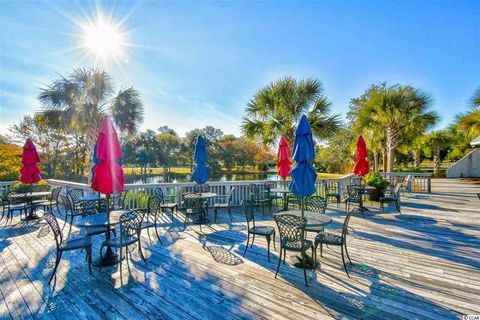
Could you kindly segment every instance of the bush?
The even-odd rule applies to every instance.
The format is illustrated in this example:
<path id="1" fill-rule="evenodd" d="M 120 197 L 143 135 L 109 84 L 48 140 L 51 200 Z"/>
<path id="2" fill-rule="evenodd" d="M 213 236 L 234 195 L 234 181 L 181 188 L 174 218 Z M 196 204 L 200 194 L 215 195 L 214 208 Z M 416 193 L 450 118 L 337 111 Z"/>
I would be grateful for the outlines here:
<path id="1" fill-rule="evenodd" d="M 19 183 L 14 185 L 13 185 L 11 190 L 17 192 L 26 193 L 24 192 L 29 192 L 33 189 L 32 188 L 30 184 Z M 45 180 L 41 180 L 37 183 L 33 185 L 48 185 L 48 182 Z"/>
<path id="2" fill-rule="evenodd" d="M 384 191 L 389 185 L 389 181 L 383 178 L 381 174 L 377 172 L 367 175 L 364 179 L 366 184 L 368 185 L 376 188 L 376 190 L 371 191 L 369 194 L 370 200 L 374 201 L 378 201 L 381 196 L 382 196 Z"/>

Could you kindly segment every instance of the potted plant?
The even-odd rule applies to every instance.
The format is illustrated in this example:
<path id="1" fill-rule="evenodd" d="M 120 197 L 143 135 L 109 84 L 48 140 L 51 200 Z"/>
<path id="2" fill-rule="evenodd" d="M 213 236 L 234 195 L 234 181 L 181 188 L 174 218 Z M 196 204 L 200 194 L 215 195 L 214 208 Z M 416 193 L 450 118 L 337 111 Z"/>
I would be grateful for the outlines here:
<path id="1" fill-rule="evenodd" d="M 383 194 L 385 190 L 389 185 L 389 181 L 384 178 L 383 178 L 381 174 L 377 172 L 367 175 L 364 179 L 366 184 L 370 186 L 375 187 L 375 190 L 370 191 L 369 194 L 369 199 L 372 201 L 379 201 L 380 197 L 384 195 Z"/>

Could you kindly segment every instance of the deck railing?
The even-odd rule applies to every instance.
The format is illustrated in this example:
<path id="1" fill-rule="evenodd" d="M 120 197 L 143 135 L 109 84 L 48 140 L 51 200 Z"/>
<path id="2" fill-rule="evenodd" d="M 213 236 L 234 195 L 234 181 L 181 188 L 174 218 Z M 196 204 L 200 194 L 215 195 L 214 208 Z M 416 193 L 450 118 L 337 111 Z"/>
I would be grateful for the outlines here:
<path id="1" fill-rule="evenodd" d="M 144 206 L 146 198 L 154 193 L 154 188 L 162 188 L 165 193 L 170 196 L 175 196 L 176 202 L 181 201 L 181 193 L 191 191 L 195 183 L 191 182 L 182 182 L 180 183 L 156 183 L 134 184 L 126 184 L 124 189 L 129 191 L 129 196 L 127 196 L 127 205 L 132 208 Z M 251 183 L 259 185 L 260 191 L 263 191 L 267 182 L 280 187 L 284 185 L 283 181 L 273 180 L 247 180 L 243 181 L 213 181 L 206 183 L 210 186 L 210 191 L 220 195 L 228 194 L 234 186 L 235 190 L 232 196 L 232 204 L 236 206 L 240 205 L 242 200 L 250 198 L 248 187 Z M 324 195 L 325 191 L 324 189 L 323 180 L 328 184 L 336 188 L 343 195 L 350 180 L 354 175 L 351 174 L 335 179 L 320 179 L 316 181 L 317 195 Z M 82 189 L 86 192 L 92 192 L 90 185 L 86 184 L 53 179 L 47 179 L 48 183 L 55 187 L 60 186 L 66 189 L 73 188 L 77 188 Z M 213 204 L 214 199 L 208 200 Z"/>
<path id="2" fill-rule="evenodd" d="M 381 174 L 387 179 L 388 179 L 391 185 L 394 185 L 399 182 L 406 182 L 410 175 L 410 183 L 411 191 L 418 192 L 426 192 L 431 193 L 431 173 L 423 173 L 401 172 L 390 172 Z"/>

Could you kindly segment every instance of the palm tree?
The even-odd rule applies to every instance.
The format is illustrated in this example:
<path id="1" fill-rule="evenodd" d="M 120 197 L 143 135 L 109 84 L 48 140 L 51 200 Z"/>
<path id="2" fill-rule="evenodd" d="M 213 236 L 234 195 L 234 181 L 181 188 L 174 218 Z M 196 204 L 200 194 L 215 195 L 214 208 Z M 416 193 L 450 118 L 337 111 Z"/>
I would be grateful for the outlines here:
<path id="1" fill-rule="evenodd" d="M 323 93 L 323 87 L 321 82 L 315 79 L 297 80 L 291 77 L 285 77 L 278 80 L 259 90 L 248 104 L 246 109 L 247 115 L 243 118 L 243 122 L 241 128 L 244 134 L 251 138 L 260 138 L 265 145 L 272 145 L 276 143 L 281 135 L 285 135 L 287 139 L 292 145 L 294 138 L 295 126 L 301 116 L 306 113 L 315 138 L 322 140 L 330 137 L 336 132 L 340 125 L 340 121 L 337 115 L 330 115 L 330 103 L 327 98 Z"/>
<path id="2" fill-rule="evenodd" d="M 46 87 L 42 88 L 38 98 L 44 107 L 43 114 L 60 118 L 62 122 L 85 134 L 88 143 L 85 151 L 87 155 L 91 153 L 98 131 L 101 118 L 108 114 L 112 116 L 120 131 L 131 134 L 136 132 L 143 119 L 143 105 L 138 91 L 132 87 L 122 90 L 115 94 L 112 79 L 107 72 L 99 69 L 76 69 L 66 77 L 61 76 Z"/>
<path id="3" fill-rule="evenodd" d="M 480 135 L 480 88 L 474 94 L 471 99 L 471 110 L 466 113 L 457 115 L 456 120 L 457 126 L 467 134 L 473 138 Z"/>
<path id="4" fill-rule="evenodd" d="M 440 168 L 441 160 L 441 150 L 449 146 L 451 140 L 451 136 L 447 130 L 439 130 L 437 131 L 433 131 L 427 135 L 423 138 L 425 145 L 428 151 L 430 151 L 433 155 L 434 167 L 433 165 L 434 174 L 437 174 Z"/>
<path id="5" fill-rule="evenodd" d="M 376 135 L 384 137 L 384 144 L 385 148 L 384 152 L 387 156 L 387 161 L 386 171 L 390 172 L 393 168 L 395 150 L 402 142 L 411 140 L 420 135 L 434 124 L 438 119 L 438 114 L 430 109 L 431 100 L 427 94 L 409 86 L 403 86 L 397 85 L 389 86 L 385 83 L 378 85 L 373 85 L 360 97 L 356 99 L 352 99 L 349 116 L 357 130 L 362 129 L 370 128 L 375 131 Z"/>

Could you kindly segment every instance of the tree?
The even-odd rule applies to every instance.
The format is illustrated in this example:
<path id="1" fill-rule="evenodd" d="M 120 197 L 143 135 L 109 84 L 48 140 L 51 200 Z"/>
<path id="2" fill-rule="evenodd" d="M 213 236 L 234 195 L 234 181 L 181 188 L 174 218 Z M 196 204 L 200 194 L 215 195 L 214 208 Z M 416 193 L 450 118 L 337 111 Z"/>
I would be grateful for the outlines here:
<path id="1" fill-rule="evenodd" d="M 0 144 L 0 181 L 11 181 L 19 179 L 19 171 L 21 167 L 22 148 L 12 144 Z"/>
<path id="2" fill-rule="evenodd" d="M 327 140 L 327 146 L 320 146 L 317 148 L 316 157 L 314 161 L 318 169 L 324 172 L 333 173 L 345 173 L 353 168 L 354 161 L 355 145 L 356 144 L 355 135 L 349 128 L 341 128 L 334 136 Z"/>
<path id="3" fill-rule="evenodd" d="M 330 103 L 324 94 L 322 83 L 316 79 L 297 80 L 291 77 L 285 77 L 278 80 L 259 90 L 248 104 L 246 110 L 247 115 L 243 118 L 243 122 L 241 126 L 242 131 L 248 138 L 260 138 L 265 145 L 274 145 L 283 134 L 291 144 L 293 144 L 295 127 L 302 115 L 306 114 L 315 137 L 320 140 L 330 137 L 336 132 L 340 124 L 339 116 L 330 114 Z"/>
<path id="4" fill-rule="evenodd" d="M 163 166 L 165 173 L 169 173 L 172 166 L 177 163 L 177 155 L 179 151 L 181 143 L 181 140 L 176 133 L 172 130 L 157 134 L 156 138 L 158 146 L 157 159 L 159 163 Z M 171 134 L 172 132 L 176 134 Z"/>
<path id="5" fill-rule="evenodd" d="M 372 128 L 377 134 L 382 135 L 385 139 L 385 150 L 387 157 L 387 162 L 386 171 L 391 172 L 393 169 L 395 150 L 399 147 L 402 142 L 413 139 L 421 134 L 435 124 L 438 119 L 438 114 L 430 109 L 431 99 L 427 94 L 419 90 L 409 86 L 402 86 L 398 85 L 389 86 L 385 83 L 378 85 L 372 85 L 363 95 L 356 99 L 352 99 L 350 109 L 350 116 L 356 128 Z"/>
<path id="6" fill-rule="evenodd" d="M 433 131 L 424 137 L 424 142 L 428 152 L 433 155 L 434 168 L 434 174 L 438 174 L 440 167 L 442 159 L 441 158 L 441 153 L 442 149 L 448 148 L 451 142 L 451 138 L 447 130 L 439 130 L 437 131 Z"/>
<path id="7" fill-rule="evenodd" d="M 107 72 L 99 69 L 76 69 L 66 77 L 61 76 L 49 85 L 41 89 L 38 98 L 45 108 L 45 112 L 56 111 L 62 122 L 68 124 L 86 135 L 87 144 L 86 155 L 91 154 L 102 116 L 107 114 L 111 115 L 119 129 L 130 134 L 135 133 L 143 119 L 143 108 L 139 92 L 132 87 L 122 90 L 115 94 L 112 79 Z"/>

